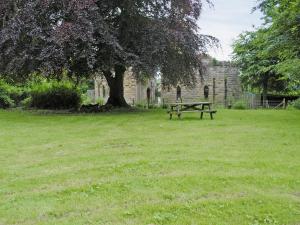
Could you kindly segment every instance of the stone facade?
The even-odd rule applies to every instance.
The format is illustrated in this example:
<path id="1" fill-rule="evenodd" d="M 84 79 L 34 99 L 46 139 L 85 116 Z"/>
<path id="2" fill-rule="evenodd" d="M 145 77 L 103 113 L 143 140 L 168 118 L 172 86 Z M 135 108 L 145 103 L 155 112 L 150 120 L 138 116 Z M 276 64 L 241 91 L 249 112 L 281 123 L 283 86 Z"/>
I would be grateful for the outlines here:
<path id="1" fill-rule="evenodd" d="M 164 103 L 168 103 L 175 102 L 181 100 L 185 102 L 192 101 L 190 102 L 201 101 L 209 101 L 219 105 L 226 105 L 231 104 L 234 99 L 239 99 L 242 93 L 239 77 L 239 72 L 237 68 L 233 66 L 230 62 L 219 62 L 209 57 L 202 60 L 205 67 L 205 71 L 203 75 L 198 74 L 197 78 L 197 82 L 193 88 L 189 88 L 183 85 L 178 84 L 177 88 L 162 88 L 162 98 Z"/>
<path id="2" fill-rule="evenodd" d="M 241 86 L 239 78 L 239 70 L 229 62 L 222 62 L 214 60 L 208 56 L 202 61 L 206 71 L 201 76 L 198 74 L 196 83 L 193 88 L 190 88 L 180 84 L 174 88 L 166 88 L 162 87 L 161 94 L 161 98 L 164 103 L 172 103 L 181 100 L 185 102 L 205 101 L 209 101 L 219 105 L 224 105 L 226 106 L 232 103 L 234 99 L 238 99 L 242 96 Z M 151 103 L 157 103 L 155 94 L 156 84 L 155 79 L 142 82 L 136 79 L 131 69 L 129 69 L 125 72 L 124 81 L 124 95 L 127 103 L 132 105 L 140 103 L 147 103 L 147 89 L 150 89 L 150 99 Z M 109 88 L 105 79 L 103 76 L 98 76 L 95 80 L 95 89 L 94 91 L 96 100 L 100 98 L 106 102 L 109 96 Z"/>
<path id="3" fill-rule="evenodd" d="M 146 103 L 147 101 L 147 88 L 149 92 L 150 90 L 150 102 L 154 104 L 155 98 L 155 92 L 156 84 L 155 80 L 138 81 L 135 77 L 131 69 L 129 69 L 125 72 L 124 79 L 124 95 L 125 99 L 128 104 L 133 105 L 140 103 Z M 104 104 L 106 102 L 109 96 L 109 87 L 107 83 L 105 78 L 102 76 L 97 76 L 95 80 L 95 98 L 96 100 L 100 98 L 104 100 Z"/>

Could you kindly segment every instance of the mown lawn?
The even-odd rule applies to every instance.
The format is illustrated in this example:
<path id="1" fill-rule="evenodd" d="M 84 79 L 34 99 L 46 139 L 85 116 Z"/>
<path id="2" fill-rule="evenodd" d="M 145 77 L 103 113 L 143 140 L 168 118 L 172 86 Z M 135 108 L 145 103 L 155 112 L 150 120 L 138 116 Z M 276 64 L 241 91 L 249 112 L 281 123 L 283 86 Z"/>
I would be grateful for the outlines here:
<path id="1" fill-rule="evenodd" d="M 0 224 L 57 224 L 62 225 L 109 224 L 113 225 L 130 224 L 144 225 L 170 224 L 174 225 L 197 224 L 300 224 L 300 111 L 238 111 L 220 110 L 213 122 L 207 118 L 201 122 L 196 115 L 185 115 L 183 120 L 169 120 L 164 111 L 158 111 L 135 113 L 119 113 L 96 115 L 44 115 L 28 112 L 10 111 L 0 111 Z"/>

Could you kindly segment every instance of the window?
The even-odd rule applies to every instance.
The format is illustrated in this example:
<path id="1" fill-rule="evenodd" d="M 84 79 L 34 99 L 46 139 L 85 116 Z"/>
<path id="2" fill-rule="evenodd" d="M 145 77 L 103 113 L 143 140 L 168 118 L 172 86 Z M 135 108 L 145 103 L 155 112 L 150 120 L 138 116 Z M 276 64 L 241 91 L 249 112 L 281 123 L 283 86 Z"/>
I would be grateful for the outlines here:
<path id="1" fill-rule="evenodd" d="M 147 100 L 150 100 L 151 96 L 151 89 L 149 88 L 147 88 L 146 94 L 147 96 Z"/>
<path id="2" fill-rule="evenodd" d="M 215 103 L 216 89 L 216 80 L 217 79 L 213 78 L 213 103 Z"/>
<path id="3" fill-rule="evenodd" d="M 224 83 L 224 97 L 225 107 L 227 107 L 227 99 L 228 95 L 227 97 L 228 93 L 228 83 L 227 78 L 225 78 Z"/>
<path id="4" fill-rule="evenodd" d="M 107 97 L 106 96 L 106 90 L 104 85 L 102 90 L 103 98 Z"/>
<path id="5" fill-rule="evenodd" d="M 176 100 L 182 99 L 181 98 L 181 90 L 180 86 L 177 86 L 176 96 Z"/>
<path id="6" fill-rule="evenodd" d="M 205 99 L 208 99 L 209 95 L 209 87 L 206 85 L 204 88 L 204 95 Z"/>

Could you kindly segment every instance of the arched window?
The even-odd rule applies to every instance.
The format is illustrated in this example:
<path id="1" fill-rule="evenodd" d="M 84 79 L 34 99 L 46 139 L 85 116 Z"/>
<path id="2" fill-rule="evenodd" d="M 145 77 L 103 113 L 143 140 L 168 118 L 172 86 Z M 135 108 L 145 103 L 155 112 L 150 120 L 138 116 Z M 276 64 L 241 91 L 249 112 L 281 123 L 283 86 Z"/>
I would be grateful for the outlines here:
<path id="1" fill-rule="evenodd" d="M 215 103 L 216 89 L 216 80 L 217 79 L 213 78 L 213 103 Z"/>
<path id="2" fill-rule="evenodd" d="M 224 95 L 225 107 L 227 107 L 227 102 L 228 88 L 228 83 L 227 78 L 225 78 L 224 83 L 224 87 L 225 91 L 224 89 Z"/>
<path id="3" fill-rule="evenodd" d="M 177 86 L 176 96 L 176 100 L 182 99 L 181 98 L 181 90 L 180 86 Z"/>
<path id="4" fill-rule="evenodd" d="M 209 95 L 209 87 L 206 85 L 204 88 L 204 95 L 205 99 L 208 99 Z"/>
<path id="5" fill-rule="evenodd" d="M 146 93 L 148 101 L 149 99 L 150 101 L 151 95 L 151 90 L 148 86 Z"/>
<path id="6" fill-rule="evenodd" d="M 101 85 L 98 81 L 97 84 L 97 98 L 100 97 L 101 97 L 101 91 L 100 93 L 101 89 Z"/>
<path id="7" fill-rule="evenodd" d="M 102 90 L 103 98 L 107 97 L 106 96 L 106 91 L 105 86 L 101 87 L 104 88 Z"/>

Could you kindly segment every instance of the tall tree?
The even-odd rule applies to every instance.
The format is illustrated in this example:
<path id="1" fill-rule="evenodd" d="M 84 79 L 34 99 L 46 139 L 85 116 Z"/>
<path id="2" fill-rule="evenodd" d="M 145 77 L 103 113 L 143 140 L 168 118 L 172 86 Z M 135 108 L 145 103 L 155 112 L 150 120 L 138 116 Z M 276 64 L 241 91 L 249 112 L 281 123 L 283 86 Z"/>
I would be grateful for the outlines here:
<path id="1" fill-rule="evenodd" d="M 122 84 L 124 72 L 127 66 L 133 66 L 138 80 L 142 76 L 153 76 L 158 69 L 162 72 L 163 83 L 168 84 L 175 85 L 179 82 L 189 85 L 194 81 L 195 75 L 195 69 L 202 67 L 198 56 L 206 52 L 208 46 L 213 44 L 217 41 L 211 37 L 199 34 L 197 23 L 202 7 L 202 2 L 199 0 L 167 0 L 163 1 L 159 0 L 154 1 L 144 0 L 124 0 L 122 1 L 113 1 L 108 5 L 102 8 L 106 13 L 110 11 L 112 15 L 106 18 L 106 22 L 113 30 L 120 45 L 127 55 L 121 58 L 112 54 L 108 53 L 109 57 L 105 59 L 104 64 L 109 66 L 116 69 L 113 76 L 110 70 L 103 71 L 110 87 L 110 97 L 107 102 L 116 105 L 126 105 L 123 96 Z"/>
<path id="2" fill-rule="evenodd" d="M 84 76 L 100 70 L 104 75 L 110 87 L 110 97 L 107 103 L 116 106 L 127 106 L 124 96 L 123 85 L 124 73 L 127 67 L 133 67 L 137 78 L 148 77 L 153 77 L 158 70 L 162 71 L 164 84 L 174 85 L 180 82 L 189 85 L 195 80 L 195 70 L 201 68 L 199 56 L 207 51 L 207 47 L 216 43 L 216 39 L 210 36 L 200 35 L 197 24 L 203 3 L 199 0 L 84 0 L 20 0 L 19 9 L 14 17 L 5 25 L 0 34 L 0 58 L 1 62 L 0 71 L 7 74 L 27 74 L 33 71 L 40 71 L 46 74 L 58 74 L 61 70 L 66 69 L 72 77 Z"/>
<path id="3" fill-rule="evenodd" d="M 267 91 L 274 91 L 287 92 L 299 88 L 300 80 L 299 72 L 300 68 L 300 0 L 261 0 L 259 5 L 254 9 L 263 11 L 264 17 L 264 24 L 253 32 L 244 32 L 234 44 L 234 59 L 241 69 L 241 73 L 243 83 L 251 88 L 259 88 L 263 90 L 263 95 L 265 99 Z"/>
<path id="4" fill-rule="evenodd" d="M 257 8 L 261 10 L 264 13 L 265 17 L 264 16 L 265 23 L 268 28 L 268 36 L 270 44 L 269 49 L 269 53 L 278 56 L 279 60 L 278 64 L 276 66 L 276 70 L 286 76 L 299 80 L 300 78 L 299 72 L 300 68 L 300 0 L 262 0 L 260 4 Z"/>
<path id="5" fill-rule="evenodd" d="M 245 90 L 249 89 L 262 92 L 264 103 L 266 99 L 268 91 L 283 91 L 287 88 L 287 84 L 286 80 L 282 74 L 276 72 L 275 68 L 278 61 L 278 56 L 274 55 L 268 53 L 269 44 L 268 41 L 267 30 L 261 29 L 255 32 L 246 32 L 240 36 L 238 40 L 234 43 L 234 61 L 239 67 L 241 71 L 241 80 Z"/>

